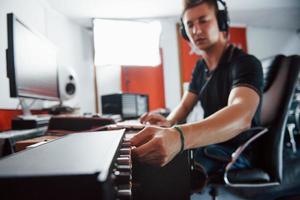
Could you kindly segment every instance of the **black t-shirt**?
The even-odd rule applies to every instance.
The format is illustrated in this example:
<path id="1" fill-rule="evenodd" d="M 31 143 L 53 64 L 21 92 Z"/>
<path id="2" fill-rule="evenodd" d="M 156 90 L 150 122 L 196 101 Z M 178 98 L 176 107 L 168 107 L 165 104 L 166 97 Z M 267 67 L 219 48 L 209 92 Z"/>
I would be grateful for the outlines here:
<path id="1" fill-rule="evenodd" d="M 260 102 L 258 108 L 252 121 L 252 126 L 260 126 L 260 112 L 263 89 L 263 73 L 260 61 L 255 57 L 245 53 L 232 45 L 230 45 L 223 54 L 217 67 L 213 72 L 209 72 L 206 64 L 203 59 L 198 61 L 192 74 L 192 79 L 189 86 L 189 91 L 197 95 L 198 96 L 204 111 L 204 118 L 209 116 L 227 106 L 229 95 L 232 89 L 239 86 L 244 86 L 253 89 L 260 97 Z M 241 134 L 225 143 L 231 146 L 237 146 L 241 141 L 245 141 L 247 136 L 242 134 Z"/>

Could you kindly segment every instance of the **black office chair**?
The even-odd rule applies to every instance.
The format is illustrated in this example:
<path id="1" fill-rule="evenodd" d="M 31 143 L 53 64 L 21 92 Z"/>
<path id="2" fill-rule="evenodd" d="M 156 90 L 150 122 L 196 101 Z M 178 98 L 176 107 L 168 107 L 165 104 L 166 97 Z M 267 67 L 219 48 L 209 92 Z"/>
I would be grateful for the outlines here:
<path id="1" fill-rule="evenodd" d="M 211 189 L 210 194 L 214 200 L 218 194 L 217 189 L 219 187 L 225 186 L 227 190 L 245 198 L 256 199 L 270 199 L 270 193 L 282 183 L 283 171 L 283 142 L 288 114 L 289 109 L 297 81 L 299 69 L 299 56 L 293 56 L 287 57 L 279 54 L 278 56 L 262 61 L 264 77 L 264 90 L 261 115 L 261 123 L 262 127 L 258 127 L 252 128 L 241 134 L 252 134 L 253 136 L 236 150 L 232 155 L 231 162 L 228 163 L 223 174 L 223 178 L 218 179 L 214 182 L 210 183 Z M 246 169 L 231 170 L 231 167 L 238 157 L 251 143 L 251 145 L 257 158 L 253 163 L 256 168 Z"/>

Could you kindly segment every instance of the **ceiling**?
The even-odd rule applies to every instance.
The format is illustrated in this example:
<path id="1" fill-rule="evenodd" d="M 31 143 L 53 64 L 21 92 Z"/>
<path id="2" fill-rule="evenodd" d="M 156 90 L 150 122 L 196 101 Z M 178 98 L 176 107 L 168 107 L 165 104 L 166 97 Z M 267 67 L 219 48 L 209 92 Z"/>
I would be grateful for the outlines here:
<path id="1" fill-rule="evenodd" d="M 59 12 L 83 26 L 88 27 L 92 26 L 92 18 L 131 19 L 173 17 L 179 17 L 182 9 L 182 0 L 46 0 L 50 6 Z M 231 22 L 235 24 L 241 24 L 251 26 L 274 28 L 278 28 L 298 30 L 300 29 L 300 0 L 238 0 L 226 0 L 230 14 Z"/>

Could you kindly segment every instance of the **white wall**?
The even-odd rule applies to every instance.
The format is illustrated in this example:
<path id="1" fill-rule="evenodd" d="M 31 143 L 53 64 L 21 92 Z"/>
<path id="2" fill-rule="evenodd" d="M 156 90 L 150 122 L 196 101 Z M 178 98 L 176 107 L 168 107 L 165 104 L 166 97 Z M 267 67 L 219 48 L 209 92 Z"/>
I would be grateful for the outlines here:
<path id="1" fill-rule="evenodd" d="M 249 26 L 247 29 L 247 33 L 248 49 L 249 53 L 253 54 L 260 59 L 272 56 L 278 54 L 282 54 L 289 55 L 296 54 L 300 55 L 300 34 L 295 31 L 297 30 L 274 29 L 259 27 L 253 27 Z"/>
<path id="2" fill-rule="evenodd" d="M 78 76 L 78 92 L 75 98 L 66 103 L 67 104 L 73 106 L 77 106 L 81 108 L 80 112 L 95 112 L 94 82 L 93 77 L 93 51 L 92 34 L 87 30 L 74 23 L 53 9 L 44 0 L 1 0 L 0 5 L 0 86 L 1 95 L 0 102 L 0 108 L 5 109 L 15 109 L 18 103 L 18 101 L 9 97 L 9 87 L 8 80 L 6 77 L 6 67 L 5 50 L 7 46 L 6 13 L 12 12 L 25 23 L 48 38 L 52 42 L 58 47 L 58 63 L 60 67 L 72 67 Z M 40 108 L 43 104 L 37 103 L 36 107 Z M 44 105 L 50 105 L 53 103 L 44 103 Z"/>
<path id="3" fill-rule="evenodd" d="M 178 41 L 177 37 L 176 24 L 179 18 L 176 17 L 172 18 L 165 18 L 160 20 L 162 24 L 161 46 L 163 49 L 163 59 L 164 75 L 165 97 L 166 107 L 172 109 L 176 107 L 179 102 L 181 98 L 180 74 L 179 55 Z"/>
<path id="4" fill-rule="evenodd" d="M 97 66 L 96 69 L 97 81 L 98 97 L 99 113 L 102 113 L 101 104 L 101 96 L 106 94 L 119 93 L 121 92 L 121 66 L 108 65 L 106 66 Z"/>
<path id="5" fill-rule="evenodd" d="M 76 95 L 74 99 L 69 100 L 66 104 L 82 108 L 81 109 L 81 112 L 95 112 L 94 80 L 93 57 L 93 37 L 92 32 L 87 30 L 72 22 L 57 12 L 48 8 L 46 12 L 47 35 L 57 46 L 59 50 L 58 55 L 58 59 L 59 67 L 70 67 L 74 69 L 77 73 L 78 79 L 78 90 Z"/>

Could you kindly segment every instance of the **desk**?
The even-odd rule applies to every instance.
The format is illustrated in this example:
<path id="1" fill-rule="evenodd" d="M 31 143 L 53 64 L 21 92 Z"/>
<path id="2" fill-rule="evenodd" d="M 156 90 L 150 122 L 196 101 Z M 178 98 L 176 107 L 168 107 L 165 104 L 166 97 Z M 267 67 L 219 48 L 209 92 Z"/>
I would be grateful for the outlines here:
<path id="1" fill-rule="evenodd" d="M 18 141 L 28 139 L 35 137 L 41 136 L 45 134 L 47 130 L 47 127 L 39 127 L 39 128 L 23 130 L 13 130 L 2 132 L 0 132 L 0 157 L 10 154 L 15 152 L 15 143 Z"/>

